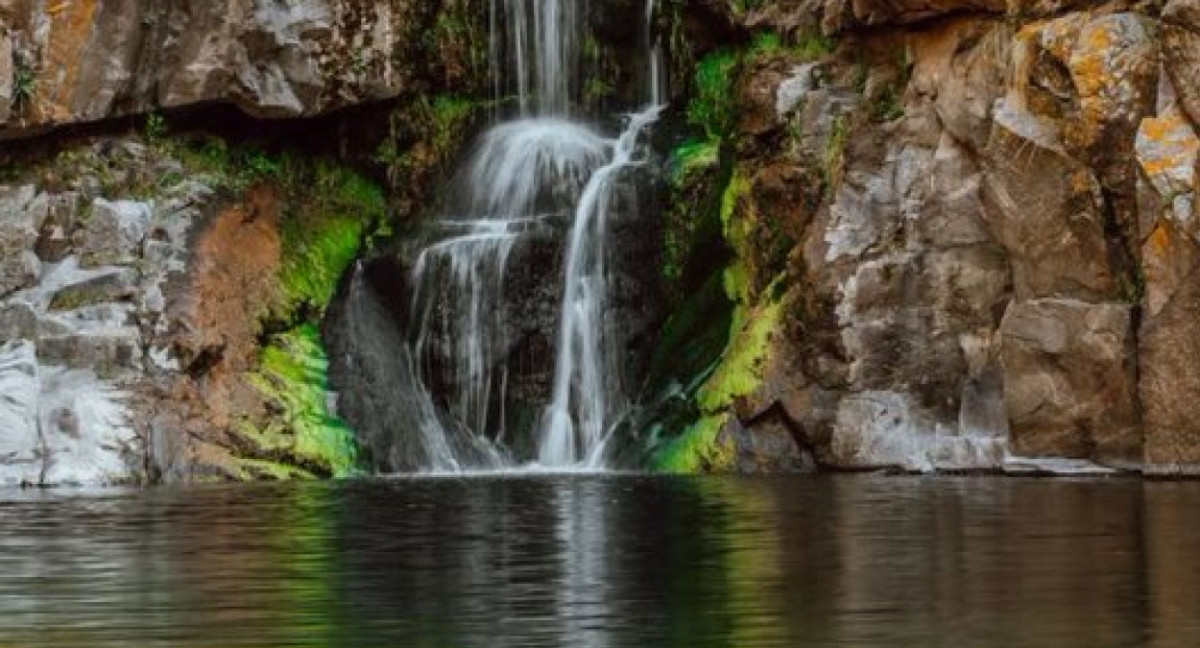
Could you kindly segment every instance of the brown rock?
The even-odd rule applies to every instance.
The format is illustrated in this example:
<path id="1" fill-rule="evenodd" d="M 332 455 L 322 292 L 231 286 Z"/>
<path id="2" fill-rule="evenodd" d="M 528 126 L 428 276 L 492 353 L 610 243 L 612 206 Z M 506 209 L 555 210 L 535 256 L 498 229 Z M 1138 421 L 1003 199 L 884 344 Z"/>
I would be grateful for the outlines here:
<path id="1" fill-rule="evenodd" d="M 1088 167 L 1067 155 L 1058 145 L 1053 123 L 1016 108 L 1011 99 L 1005 99 L 997 110 L 985 161 L 984 200 L 988 207 L 987 220 L 995 237 L 1008 251 L 1013 267 L 1016 296 L 1020 299 L 1066 297 L 1102 302 L 1117 295 L 1117 286 L 1109 266 L 1099 186 Z"/>
<path id="2" fill-rule="evenodd" d="M 1019 455 L 1094 458 L 1115 462 L 1138 461 L 1141 446 L 1134 405 L 1133 344 L 1130 307 L 1121 303 L 1091 304 L 1074 300 L 1046 299 L 1011 304 L 1000 326 L 1000 361 L 1004 378 L 1005 401 L 1015 450 Z"/>
<path id="3" fill-rule="evenodd" d="M 1179 94 L 1184 109 L 1194 124 L 1200 125 L 1200 0 L 1170 0 L 1162 14 L 1162 34 L 1163 64 Z"/>
<path id="4" fill-rule="evenodd" d="M 1157 473 L 1197 473 L 1200 469 L 1200 365 L 1200 337 L 1195 326 L 1200 320 L 1200 246 L 1168 221 L 1163 221 L 1143 247 L 1148 297 L 1138 341 L 1139 396 L 1141 400 L 1145 430 L 1145 459 L 1147 471 Z"/>
<path id="5" fill-rule="evenodd" d="M 183 0 L 163 3 L 152 0 L 78 0 L 53 4 L 38 0 L 10 0 L 0 7 L 0 23 L 8 26 L 12 41 L 21 43 L 21 55 L 37 76 L 37 90 L 30 108 L 9 128 L 83 122 L 216 101 L 232 103 L 252 115 L 263 117 L 311 116 L 366 101 L 395 97 L 411 86 L 412 68 L 420 64 L 416 55 L 436 13 L 408 0 L 298 0 L 286 2 L 252 2 L 245 0 Z M 0 60 L 9 59 L 8 38 L 0 42 Z"/>

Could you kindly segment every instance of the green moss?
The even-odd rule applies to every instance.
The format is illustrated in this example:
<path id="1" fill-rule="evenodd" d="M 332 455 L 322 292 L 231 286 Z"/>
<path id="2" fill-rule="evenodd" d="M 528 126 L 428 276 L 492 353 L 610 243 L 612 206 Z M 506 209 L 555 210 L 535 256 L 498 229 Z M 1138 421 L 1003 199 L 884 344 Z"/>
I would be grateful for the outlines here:
<path id="1" fill-rule="evenodd" d="M 284 298 L 276 315 L 283 319 L 300 310 L 320 315 L 332 299 L 343 274 L 375 236 L 386 235 L 387 205 L 381 188 L 361 176 L 335 165 L 319 161 L 309 170 L 292 176 L 293 190 L 302 200 L 286 214 L 282 224 L 283 262 L 280 278 Z"/>
<path id="2" fill-rule="evenodd" d="M 710 140 L 718 140 L 726 136 L 732 128 L 735 114 L 735 76 L 739 63 L 739 56 L 732 49 L 722 49 L 709 54 L 697 64 L 694 80 L 694 96 L 688 107 L 688 123 L 701 128 Z"/>
<path id="3" fill-rule="evenodd" d="M 683 185 L 698 172 L 714 168 L 719 164 L 720 143 L 714 140 L 702 141 L 692 139 L 675 148 L 670 154 L 667 165 L 672 184 L 677 187 Z"/>
<path id="4" fill-rule="evenodd" d="M 782 308 L 780 304 L 772 302 L 749 312 L 740 309 L 733 317 L 733 336 L 720 361 L 691 398 L 696 407 L 694 422 L 654 453 L 651 462 L 655 470 L 666 472 L 718 472 L 732 469 L 736 455 L 729 441 L 718 434 L 726 422 L 737 399 L 751 395 L 761 386 L 764 366 L 769 356 L 771 338 L 780 327 Z"/>
<path id="5" fill-rule="evenodd" d="M 720 214 L 725 239 L 736 256 L 725 272 L 725 290 L 732 301 L 745 304 L 752 302 L 753 275 L 749 265 L 754 252 L 751 248 L 753 230 L 758 219 L 748 213 L 745 204 L 750 192 L 750 181 L 740 169 L 735 168 L 722 196 Z"/>
<path id="6" fill-rule="evenodd" d="M 738 331 L 716 370 L 699 390 L 696 399 L 703 413 L 713 413 L 731 407 L 737 399 L 752 394 L 761 384 L 763 366 L 769 353 L 771 336 L 779 329 L 782 309 L 778 303 L 769 303 L 750 312 L 735 312 L 734 325 Z"/>
<path id="7" fill-rule="evenodd" d="M 705 416 L 688 428 L 685 432 L 665 446 L 655 456 L 653 462 L 656 470 L 660 472 L 688 474 L 726 470 L 732 467 L 735 459 L 735 451 L 720 434 L 728 419 L 728 414 Z"/>
<path id="8" fill-rule="evenodd" d="M 357 448 L 352 431 L 345 423 L 329 411 L 327 401 L 329 395 L 327 378 L 328 362 L 317 326 L 306 324 L 292 331 L 274 336 L 271 342 L 263 351 L 259 370 L 250 376 L 251 383 L 257 387 L 275 412 L 265 427 L 259 430 L 246 423 L 239 431 L 255 445 L 254 455 L 277 458 L 279 475 L 298 476 L 291 466 L 298 466 L 313 475 L 343 477 L 355 474 L 358 464 Z"/>
<path id="9" fill-rule="evenodd" d="M 460 95 L 443 94 L 432 97 L 423 95 L 392 113 L 390 120 L 390 132 L 375 152 L 374 161 L 382 166 L 393 187 L 401 187 L 421 181 L 431 172 L 446 168 L 466 140 L 478 115 L 492 104 Z"/>

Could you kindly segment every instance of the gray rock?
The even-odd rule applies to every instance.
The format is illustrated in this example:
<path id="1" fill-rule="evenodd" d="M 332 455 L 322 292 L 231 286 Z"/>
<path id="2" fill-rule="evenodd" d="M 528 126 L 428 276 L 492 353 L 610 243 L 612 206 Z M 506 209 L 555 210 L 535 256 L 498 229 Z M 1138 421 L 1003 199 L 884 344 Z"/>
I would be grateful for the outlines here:
<path id="1" fill-rule="evenodd" d="M 81 369 L 91 369 L 102 375 L 111 375 L 121 370 L 137 370 L 141 365 L 141 338 L 136 328 L 111 330 L 107 329 L 56 336 L 42 335 L 38 348 L 38 357 L 43 363 Z"/>
<path id="2" fill-rule="evenodd" d="M 46 206 L 44 198 L 39 199 L 33 186 L 0 186 L 0 297 L 29 286 L 36 282 L 41 272 L 41 264 L 33 250 L 38 234 L 38 229 L 45 217 Z"/>
<path id="3" fill-rule="evenodd" d="M 79 196 L 74 192 L 61 193 L 49 196 L 47 216 L 41 226 L 36 251 L 42 261 L 50 263 L 60 263 L 71 251 L 70 233 L 74 230 L 77 221 Z"/>
<path id="4" fill-rule="evenodd" d="M 130 264 L 139 259 L 142 244 L 152 220 L 153 210 L 150 204 L 130 201 L 111 202 L 102 198 L 96 198 L 92 205 L 91 212 L 83 228 L 77 231 L 74 238 L 75 245 L 78 249 L 82 267 Z"/>
<path id="5" fill-rule="evenodd" d="M 72 310 L 104 303 L 131 300 L 137 293 L 137 273 L 129 268 L 105 274 L 85 281 L 67 286 L 57 291 L 50 300 L 49 310 Z"/>
<path id="6" fill-rule="evenodd" d="M 738 472 L 745 474 L 810 473 L 816 472 L 816 463 L 811 453 L 799 444 L 782 415 L 773 412 L 743 427 L 736 417 L 730 416 L 720 434 L 731 440 L 736 450 Z"/>
<path id="7" fill-rule="evenodd" d="M 38 315 L 32 305 L 24 302 L 13 302 L 0 305 L 0 344 L 15 340 L 35 340 L 38 332 Z"/>
<path id="8" fill-rule="evenodd" d="M 15 75 L 12 42 L 7 30 L 0 27 L 0 126 L 9 120 L 13 108 L 11 99 L 14 95 L 14 85 Z"/>

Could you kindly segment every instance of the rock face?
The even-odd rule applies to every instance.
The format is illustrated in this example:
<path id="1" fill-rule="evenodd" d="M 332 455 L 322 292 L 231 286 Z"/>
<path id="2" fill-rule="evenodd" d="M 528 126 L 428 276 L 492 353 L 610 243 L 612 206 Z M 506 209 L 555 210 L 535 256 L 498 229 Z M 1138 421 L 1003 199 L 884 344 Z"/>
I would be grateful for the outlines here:
<path id="1" fill-rule="evenodd" d="M 705 386 L 696 395 L 701 415 L 734 417 L 733 428 L 772 436 L 782 421 L 796 439 L 779 457 L 810 448 L 820 465 L 832 468 L 1007 469 L 1048 458 L 1082 460 L 1155 473 L 1193 473 L 1200 457 L 1197 302 L 1197 121 L 1199 3 L 1176 0 L 1168 3 L 976 2 L 813 1 L 766 5 L 748 12 L 721 2 L 697 2 L 753 41 L 773 32 L 779 46 L 745 48 L 720 84 L 732 103 L 722 109 L 744 116 L 707 144 L 731 159 L 732 179 L 714 186 L 687 179 L 677 194 L 689 201 L 707 191 L 722 206 L 723 238 L 735 254 L 726 276 L 747 275 L 748 289 L 729 292 L 744 316 L 735 318 L 722 368 L 764 304 L 778 304 L 784 314 L 739 396 L 718 411 L 704 408 Z M 689 465 L 716 470 L 762 470 L 761 449 L 730 434 L 706 436 L 697 425 L 660 451 L 676 467 L 681 447 L 702 457 Z M 688 118 L 702 124 L 718 93 L 708 90 L 719 51 L 700 62 Z M 764 248 L 787 250 L 764 258 Z"/>
<path id="2" fill-rule="evenodd" d="M 231 103 L 252 115 L 270 118 L 312 116 L 332 109 L 392 97 L 415 90 L 423 77 L 448 75 L 463 83 L 461 67 L 475 58 L 470 42 L 458 48 L 452 21 L 438 21 L 444 11 L 470 18 L 487 16 L 486 4 L 454 1 L 430 3 L 407 0 L 300 1 L 250 0 L 159 2 L 155 0 L 81 1 L 50 3 L 33 0 L 11 0 L 0 7 L 0 132 L 0 136 L 41 126 L 96 121 L 112 117 L 219 101 Z"/>
<path id="3" fill-rule="evenodd" d="M 306 311 L 320 310 L 358 247 L 365 222 L 382 217 L 382 200 L 357 179 L 326 165 L 306 178 L 302 170 L 290 189 L 262 177 L 252 183 L 236 163 L 220 160 L 214 140 L 203 160 L 184 145 L 116 138 L 75 144 L 0 185 L 0 243 L 5 249 L 0 297 L 0 485 L 94 484 L 344 474 L 355 466 L 350 432 L 329 412 L 320 345 L 306 343 Z M 328 230 L 335 226 L 348 236 L 339 252 Z M 359 203 L 334 197 L 353 193 Z M 317 253 L 309 236 L 323 241 Z"/>

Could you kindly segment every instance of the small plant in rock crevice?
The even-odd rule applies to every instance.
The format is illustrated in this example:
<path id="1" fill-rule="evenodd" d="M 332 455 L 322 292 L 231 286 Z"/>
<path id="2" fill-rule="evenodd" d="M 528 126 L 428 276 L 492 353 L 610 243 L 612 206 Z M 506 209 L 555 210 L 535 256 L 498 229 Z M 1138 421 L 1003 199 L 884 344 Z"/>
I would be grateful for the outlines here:
<path id="1" fill-rule="evenodd" d="M 14 70 L 11 100 L 13 111 L 18 114 L 28 111 L 32 106 L 36 96 L 38 84 L 38 80 L 36 72 L 31 65 L 18 58 Z"/>

